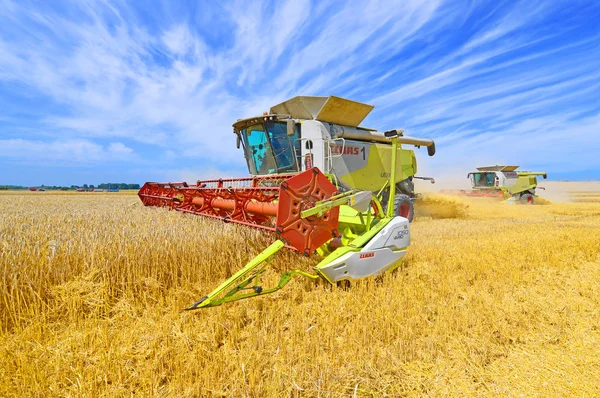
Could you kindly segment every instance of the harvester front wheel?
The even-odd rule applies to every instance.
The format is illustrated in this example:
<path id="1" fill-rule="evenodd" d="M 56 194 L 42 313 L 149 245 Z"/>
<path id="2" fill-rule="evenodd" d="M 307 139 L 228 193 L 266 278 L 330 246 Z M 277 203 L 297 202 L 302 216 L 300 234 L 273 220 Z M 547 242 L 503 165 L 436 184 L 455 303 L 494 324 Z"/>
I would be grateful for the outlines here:
<path id="1" fill-rule="evenodd" d="M 531 194 L 527 193 L 520 195 L 520 202 L 523 204 L 530 204 L 530 205 L 534 204 L 534 196 Z"/>
<path id="2" fill-rule="evenodd" d="M 408 195 L 402 194 L 397 194 L 394 198 L 394 215 L 399 216 L 406 218 L 412 223 L 414 216 L 414 205 L 412 201 Z"/>

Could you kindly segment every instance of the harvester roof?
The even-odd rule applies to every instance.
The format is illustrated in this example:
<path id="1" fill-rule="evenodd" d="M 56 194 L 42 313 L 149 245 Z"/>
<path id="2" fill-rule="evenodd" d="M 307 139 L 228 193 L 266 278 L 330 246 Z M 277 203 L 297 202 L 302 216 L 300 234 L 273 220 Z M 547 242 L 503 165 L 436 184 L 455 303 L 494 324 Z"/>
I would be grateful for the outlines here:
<path id="1" fill-rule="evenodd" d="M 510 172 L 515 170 L 519 168 L 519 166 L 509 166 L 495 165 L 497 166 L 492 166 L 478 167 L 477 170 L 480 171 L 493 171 Z"/>
<path id="2" fill-rule="evenodd" d="M 314 119 L 326 122 L 348 126 L 357 127 L 372 110 L 374 106 L 334 96 L 297 96 L 292 98 L 270 108 L 270 114 L 285 114 L 289 115 L 293 118 L 309 120 Z"/>
<path id="3" fill-rule="evenodd" d="M 269 120 L 292 119 L 315 120 L 353 127 L 357 127 L 366 117 L 370 113 L 374 106 L 334 96 L 296 96 L 270 108 L 269 114 L 243 119 L 237 120 L 233 125 L 235 132 L 254 124 Z M 372 130 L 364 127 L 358 127 L 365 130 Z"/>

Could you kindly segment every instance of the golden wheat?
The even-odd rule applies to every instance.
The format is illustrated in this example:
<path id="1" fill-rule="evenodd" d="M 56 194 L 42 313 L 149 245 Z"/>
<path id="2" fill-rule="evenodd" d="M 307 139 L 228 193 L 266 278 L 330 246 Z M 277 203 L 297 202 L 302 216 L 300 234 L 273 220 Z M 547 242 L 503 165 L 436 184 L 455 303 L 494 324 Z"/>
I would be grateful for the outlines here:
<path id="1" fill-rule="evenodd" d="M 467 200 L 458 196 L 427 193 L 417 199 L 415 206 L 415 213 L 418 218 L 430 217 L 435 219 L 452 218 L 464 218 L 467 214 L 468 205 Z"/>
<path id="2" fill-rule="evenodd" d="M 600 193 L 598 192 L 579 192 L 575 193 L 571 193 L 570 198 L 571 201 L 577 203 L 600 203 Z"/>
<path id="3" fill-rule="evenodd" d="M 0 396 L 250 396 L 255 397 L 310 396 L 498 395 L 597 396 L 600 376 L 600 203 L 554 204 L 543 206 L 508 205 L 482 199 L 453 202 L 452 208 L 462 209 L 455 218 L 420 217 L 411 225 L 412 244 L 401 269 L 378 278 L 361 281 L 344 290 L 307 280 L 297 279 L 275 294 L 190 313 L 181 311 L 242 266 L 272 239 L 252 230 L 161 209 L 143 208 L 135 196 L 106 194 L 32 195 L 0 194 L 0 322 Z M 283 252 L 270 273 L 299 267 L 307 269 L 318 261 Z"/>

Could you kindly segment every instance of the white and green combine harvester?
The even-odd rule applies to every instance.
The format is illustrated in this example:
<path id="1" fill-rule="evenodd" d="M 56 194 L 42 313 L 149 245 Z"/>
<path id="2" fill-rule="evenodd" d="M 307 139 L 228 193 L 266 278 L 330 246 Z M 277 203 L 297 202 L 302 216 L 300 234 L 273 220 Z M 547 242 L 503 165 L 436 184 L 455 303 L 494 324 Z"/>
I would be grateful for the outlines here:
<path id="1" fill-rule="evenodd" d="M 166 207 L 179 211 L 246 226 L 273 233 L 276 237 L 274 242 L 223 283 L 188 309 L 210 307 L 233 301 L 275 292 L 287 284 L 294 275 L 323 280 L 333 284 L 374 276 L 396 268 L 406 253 L 410 242 L 409 220 L 413 218 L 414 183 L 417 170 L 415 152 L 401 145 L 426 146 L 430 156 L 435 154 L 435 146 L 432 140 L 404 136 L 401 129 L 382 132 L 358 126 L 374 107 L 338 97 L 315 97 L 299 96 L 277 105 L 264 115 L 236 121 L 233 126 L 239 148 L 243 149 L 251 177 L 196 181 L 195 185 L 184 182 L 146 182 L 138 194 L 144 205 Z M 276 254 L 283 248 L 294 250 L 306 256 L 317 255 L 323 258 L 311 272 L 295 269 L 282 274 L 278 283 L 264 288 L 259 280 Z"/>
<path id="2" fill-rule="evenodd" d="M 469 196 L 496 197 L 511 202 L 518 202 L 524 204 L 534 204 L 536 196 L 536 189 L 545 189 L 538 186 L 537 176 L 547 179 L 547 172 L 516 171 L 520 166 L 505 166 L 497 165 L 495 166 L 478 167 L 476 172 L 472 172 L 468 174 L 473 190 L 469 192 L 460 191 Z"/>
<path id="3" fill-rule="evenodd" d="M 238 147 L 242 146 L 250 174 L 255 176 L 288 173 L 297 173 L 316 167 L 329 176 L 340 191 L 357 190 L 371 191 L 376 194 L 387 204 L 392 151 L 390 141 L 383 133 L 373 129 L 359 126 L 372 110 L 374 106 L 338 97 L 297 96 L 272 107 L 269 113 L 262 116 L 239 120 L 233 126 L 238 139 Z M 414 213 L 415 190 L 413 179 L 420 179 L 435 182 L 433 178 L 416 176 L 417 164 L 414 150 L 402 148 L 402 144 L 418 147 L 425 146 L 430 157 L 436 153 L 434 140 L 405 136 L 400 128 L 397 132 L 399 147 L 395 182 L 397 194 L 394 199 L 396 214 L 413 221 Z"/>

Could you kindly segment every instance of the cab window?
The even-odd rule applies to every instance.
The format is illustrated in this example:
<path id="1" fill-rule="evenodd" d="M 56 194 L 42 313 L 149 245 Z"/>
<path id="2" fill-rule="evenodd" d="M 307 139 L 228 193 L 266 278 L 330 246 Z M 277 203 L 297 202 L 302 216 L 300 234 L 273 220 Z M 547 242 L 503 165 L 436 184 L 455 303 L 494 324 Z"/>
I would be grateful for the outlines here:
<path id="1" fill-rule="evenodd" d="M 276 172 L 276 164 L 267 137 L 267 135 L 262 124 L 258 124 L 250 127 L 242 132 L 245 143 L 245 147 L 247 155 L 248 163 L 251 174 L 270 174 Z"/>
<path id="2" fill-rule="evenodd" d="M 493 173 L 474 173 L 474 176 L 475 186 L 482 187 L 493 187 L 494 185 L 495 178 L 495 174 Z"/>
<path id="3" fill-rule="evenodd" d="M 300 155 L 300 144 L 298 134 L 298 126 L 295 127 L 295 134 L 292 136 L 287 136 L 287 128 L 286 123 L 276 122 L 266 122 L 265 126 L 267 130 L 276 163 L 277 164 L 278 172 L 293 172 L 298 170 L 296 157 Z"/>
<path id="4" fill-rule="evenodd" d="M 298 163 L 297 158 L 300 154 L 299 125 L 295 125 L 295 132 L 293 136 L 287 136 L 287 128 L 286 123 L 270 121 L 263 124 L 258 124 L 251 126 L 239 132 L 241 137 L 247 161 L 250 174 L 255 175 L 261 175 L 277 173 L 298 172 Z"/>

